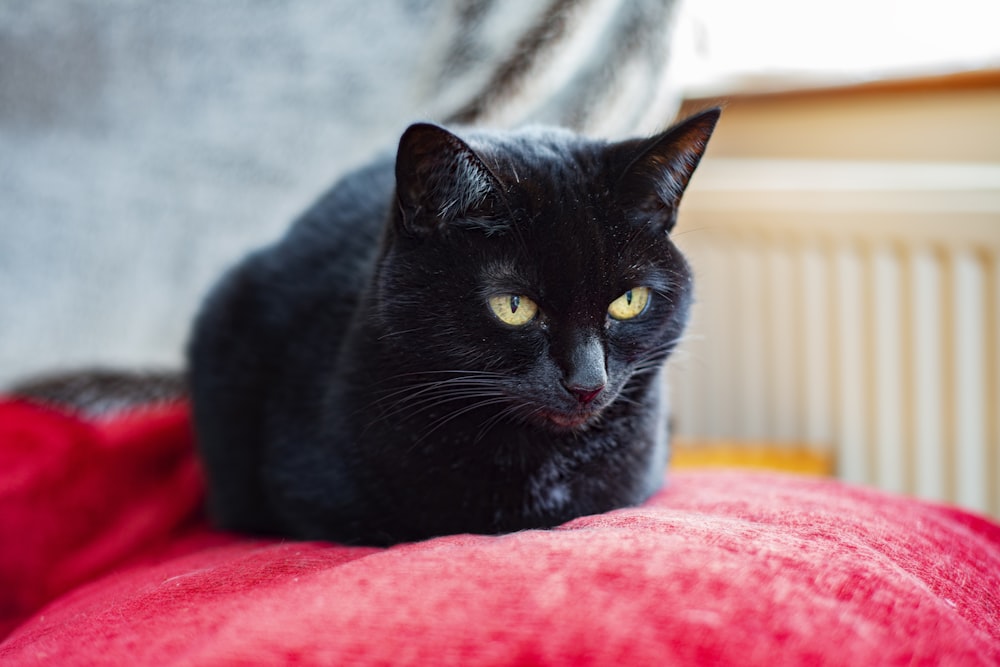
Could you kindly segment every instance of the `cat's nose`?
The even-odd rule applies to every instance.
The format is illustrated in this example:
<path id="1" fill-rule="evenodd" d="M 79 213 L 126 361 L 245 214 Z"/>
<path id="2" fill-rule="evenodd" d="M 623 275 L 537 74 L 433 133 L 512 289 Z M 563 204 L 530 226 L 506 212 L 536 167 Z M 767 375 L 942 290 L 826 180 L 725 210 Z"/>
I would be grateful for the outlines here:
<path id="1" fill-rule="evenodd" d="M 605 353 L 602 341 L 598 336 L 584 331 L 573 333 L 570 339 L 570 353 L 564 362 L 562 383 L 566 390 L 578 400 L 581 405 L 588 405 L 602 392 L 608 380 Z"/>
<path id="2" fill-rule="evenodd" d="M 565 385 L 568 391 L 577 398 L 582 405 L 586 405 L 593 401 L 601 392 L 604 387 L 604 383 L 596 386 Z"/>

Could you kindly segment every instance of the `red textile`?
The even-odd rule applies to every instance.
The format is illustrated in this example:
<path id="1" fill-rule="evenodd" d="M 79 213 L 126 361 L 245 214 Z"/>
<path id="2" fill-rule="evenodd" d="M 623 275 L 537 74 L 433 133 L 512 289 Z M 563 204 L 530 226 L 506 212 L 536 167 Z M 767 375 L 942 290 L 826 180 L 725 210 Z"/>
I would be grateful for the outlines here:
<path id="1" fill-rule="evenodd" d="M 962 511 L 823 480 L 737 472 L 673 473 L 670 487 L 644 506 L 576 520 L 552 531 L 527 531 L 498 537 L 460 535 L 384 549 L 253 539 L 213 532 L 199 518 L 201 488 L 184 407 L 151 411 L 105 424 L 89 424 L 26 404 L 0 403 L 0 615 L 11 633 L 0 644 L 0 664 L 117 665 L 221 664 L 420 665 L 1000 665 L 1000 526 Z"/>

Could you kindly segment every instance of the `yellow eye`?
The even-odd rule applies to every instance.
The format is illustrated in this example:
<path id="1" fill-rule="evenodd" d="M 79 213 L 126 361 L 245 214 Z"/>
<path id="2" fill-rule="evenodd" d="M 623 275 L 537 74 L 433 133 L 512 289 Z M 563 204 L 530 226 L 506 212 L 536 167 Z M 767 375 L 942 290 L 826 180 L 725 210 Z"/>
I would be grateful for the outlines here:
<path id="1" fill-rule="evenodd" d="M 609 315 L 617 320 L 626 320 L 631 319 L 639 315 L 646 309 L 651 293 L 650 289 L 645 287 L 635 287 L 626 292 L 611 303 L 608 308 Z"/>
<path id="2" fill-rule="evenodd" d="M 534 318 L 538 310 L 537 304 L 529 298 L 521 295 L 504 294 L 488 298 L 488 303 L 494 314 L 503 322 L 512 326 L 521 326 L 526 324 Z"/>

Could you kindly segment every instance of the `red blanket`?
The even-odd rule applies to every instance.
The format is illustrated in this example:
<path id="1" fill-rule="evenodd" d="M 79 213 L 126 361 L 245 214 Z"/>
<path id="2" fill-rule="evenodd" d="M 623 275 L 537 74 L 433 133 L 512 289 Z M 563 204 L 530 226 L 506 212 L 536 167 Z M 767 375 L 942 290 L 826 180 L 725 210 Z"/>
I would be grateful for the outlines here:
<path id="1" fill-rule="evenodd" d="M 19 403 L 0 403 L 0 634 L 0 664 L 111 665 L 223 664 L 413 665 L 1000 665 L 1000 526 L 962 511 L 823 480 L 737 472 L 673 473 L 670 486 L 643 507 L 581 518 L 552 531 L 529 531 L 498 537 L 461 535 L 383 549 L 252 539 L 215 532 L 205 525 L 200 510 L 202 490 L 184 406 L 155 410 L 105 423 L 86 423 L 65 415 Z"/>

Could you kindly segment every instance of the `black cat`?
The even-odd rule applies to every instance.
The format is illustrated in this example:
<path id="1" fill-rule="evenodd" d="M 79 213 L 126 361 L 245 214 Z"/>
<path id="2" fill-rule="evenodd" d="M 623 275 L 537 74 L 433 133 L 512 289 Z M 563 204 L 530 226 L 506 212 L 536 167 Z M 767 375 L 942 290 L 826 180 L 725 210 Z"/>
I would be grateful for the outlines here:
<path id="1" fill-rule="evenodd" d="M 682 334 L 693 290 L 688 265 L 669 237 L 680 199 L 719 117 L 718 108 L 695 116 L 651 139 L 611 143 L 584 138 L 561 130 L 536 128 L 510 132 L 450 131 L 428 124 L 412 125 L 401 138 L 398 153 L 347 176 L 297 221 L 281 241 L 252 255 L 230 272 L 207 300 L 192 332 L 189 373 L 198 440 L 208 475 L 210 511 L 220 527 L 350 543 L 387 544 L 461 532 L 493 533 L 556 525 L 575 517 L 640 503 L 661 486 L 668 455 L 667 412 L 660 369 Z"/>

